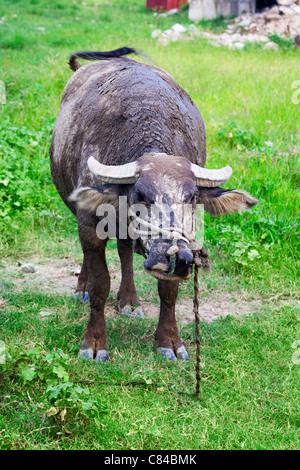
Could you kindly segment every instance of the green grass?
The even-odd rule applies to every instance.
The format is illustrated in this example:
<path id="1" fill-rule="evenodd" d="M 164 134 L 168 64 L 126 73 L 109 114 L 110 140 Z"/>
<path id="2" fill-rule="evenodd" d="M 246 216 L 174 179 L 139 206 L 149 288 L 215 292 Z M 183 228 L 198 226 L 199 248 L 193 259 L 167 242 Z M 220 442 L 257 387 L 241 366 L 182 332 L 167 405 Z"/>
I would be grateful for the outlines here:
<path id="1" fill-rule="evenodd" d="M 297 448 L 297 391 L 295 385 L 298 374 L 291 360 L 292 351 L 289 337 L 296 334 L 297 319 L 292 308 L 285 308 L 282 313 L 270 310 L 250 317 L 228 318 L 209 324 L 203 322 L 201 326 L 202 360 L 201 401 L 194 398 L 194 353 L 188 363 L 169 364 L 156 356 L 153 341 L 154 322 L 150 320 L 140 321 L 120 318 L 108 320 L 109 344 L 112 356 L 108 364 L 101 365 L 81 363 L 76 359 L 77 347 L 84 329 L 83 310 L 70 298 L 25 291 L 18 294 L 4 294 L 10 301 L 2 316 L 2 331 L 12 358 L 2 365 L 1 388 L 4 392 L 1 400 L 2 444 L 4 448 L 38 449 L 77 448 L 92 449 L 276 449 Z M 89 391 L 86 395 L 81 390 L 69 402 L 60 395 L 51 399 L 50 392 L 66 382 L 75 390 L 78 386 Z M 194 329 L 192 325 L 181 327 L 183 337 L 190 351 L 195 351 Z M 41 320 L 37 313 L 46 306 L 55 313 Z M 59 368 L 62 378 L 54 374 L 54 367 Z M 47 416 L 52 408 L 58 412 L 53 416 Z M 36 377 L 29 376 L 30 370 L 36 370 Z M 91 401 L 95 401 L 95 409 L 88 408 Z M 63 422 L 59 413 L 66 411 Z M 83 402 L 87 409 L 80 409 Z"/>
<path id="2" fill-rule="evenodd" d="M 292 361 L 294 341 L 299 339 L 299 311 L 295 305 L 299 290 L 299 159 L 300 150 L 299 105 L 292 103 L 293 82 L 299 79 L 299 52 L 287 41 L 280 41 L 280 52 L 266 51 L 259 46 L 249 46 L 241 52 L 215 47 L 200 38 L 161 46 L 150 36 L 153 29 L 168 29 L 176 22 L 189 26 L 186 9 L 176 17 L 158 18 L 144 8 L 143 0 L 101 2 L 87 1 L 85 6 L 80 2 L 33 0 L 11 1 L 3 0 L 0 8 L 0 53 L 0 78 L 6 85 L 7 105 L 0 105 L 0 249 L 3 263 L 28 259 L 32 256 L 81 258 L 75 220 L 63 205 L 51 181 L 48 152 L 52 131 L 64 86 L 72 74 L 67 64 L 70 54 L 78 50 L 110 50 L 124 45 L 142 48 L 188 92 L 201 111 L 207 130 L 208 168 L 232 165 L 233 175 L 226 187 L 244 188 L 261 201 L 253 210 L 216 219 L 205 215 L 205 241 L 211 256 L 212 272 L 200 279 L 202 297 L 215 292 L 246 292 L 251 298 L 285 298 L 286 305 L 265 302 L 266 307 L 254 315 L 220 319 L 210 324 L 201 321 L 202 367 L 201 401 L 194 397 L 194 325 L 180 325 L 181 333 L 191 355 L 189 363 L 168 364 L 156 356 L 153 336 L 157 320 L 127 321 L 121 318 L 107 319 L 111 362 L 101 366 L 79 362 L 77 355 L 89 312 L 67 295 L 49 294 L 31 289 L 19 290 L 1 269 L 0 293 L 6 304 L 0 309 L 0 338 L 10 356 L 0 367 L 0 448 L 7 449 L 296 449 L 299 445 L 297 414 L 297 389 L 299 366 Z M 158 305 L 155 281 L 144 276 L 141 258 L 135 256 L 137 290 L 141 298 Z M 202 22 L 196 27 L 221 31 L 225 26 L 223 18 L 212 22 Z M 180 287 L 180 298 L 192 297 L 192 282 Z M 116 264 L 115 242 L 110 242 L 108 264 Z M 50 309 L 54 314 L 41 320 L 39 310 Z"/>

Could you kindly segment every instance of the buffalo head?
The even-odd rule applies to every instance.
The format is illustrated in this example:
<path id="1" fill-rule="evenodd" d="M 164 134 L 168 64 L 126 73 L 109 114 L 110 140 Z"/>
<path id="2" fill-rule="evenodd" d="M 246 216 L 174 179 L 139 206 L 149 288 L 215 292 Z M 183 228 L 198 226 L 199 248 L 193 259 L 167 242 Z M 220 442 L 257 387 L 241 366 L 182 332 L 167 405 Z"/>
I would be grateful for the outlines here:
<path id="1" fill-rule="evenodd" d="M 173 280 L 188 279 L 192 273 L 193 255 L 189 245 L 195 234 L 196 205 L 202 204 L 206 211 L 214 215 L 219 215 L 247 209 L 259 202 L 246 192 L 241 190 L 227 190 L 219 187 L 227 182 L 233 172 L 230 166 L 216 170 L 206 169 L 192 163 L 185 157 L 167 155 L 163 153 L 148 153 L 133 162 L 122 165 L 111 166 L 103 165 L 91 156 L 88 161 L 89 170 L 103 183 L 96 187 L 81 187 L 74 191 L 70 199 L 76 203 L 79 209 L 94 211 L 103 204 L 113 204 L 116 209 L 119 229 L 125 224 L 128 229 L 127 236 L 133 240 L 133 247 L 140 246 L 138 251 L 145 254 L 146 258 L 144 265 L 146 271 L 158 279 Z M 126 215 L 125 220 L 121 209 L 120 196 L 127 196 Z"/>

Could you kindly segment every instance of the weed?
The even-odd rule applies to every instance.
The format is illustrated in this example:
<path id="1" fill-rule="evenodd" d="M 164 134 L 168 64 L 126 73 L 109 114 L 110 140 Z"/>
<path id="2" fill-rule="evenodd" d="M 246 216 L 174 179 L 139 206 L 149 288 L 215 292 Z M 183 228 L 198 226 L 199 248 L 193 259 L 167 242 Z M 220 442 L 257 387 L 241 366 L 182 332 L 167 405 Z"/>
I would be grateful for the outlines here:
<path id="1" fill-rule="evenodd" d="M 240 150 L 247 148 L 252 148 L 258 145 L 259 141 L 253 130 L 249 130 L 241 129 L 236 122 L 228 122 L 221 126 L 218 130 L 218 138 L 220 142 L 224 142 L 231 148 L 235 147 Z"/>
<path id="2" fill-rule="evenodd" d="M 11 358 L 5 366 L 6 372 L 6 377 L 19 377 L 30 394 L 34 390 L 38 390 L 40 395 L 39 403 L 39 407 L 45 411 L 45 415 L 53 421 L 56 425 L 64 427 L 74 420 L 93 419 L 97 424 L 101 414 L 107 411 L 105 407 L 99 400 L 92 399 L 90 389 L 81 386 L 70 381 L 68 371 L 71 361 L 69 356 L 60 350 L 46 353 L 34 349 L 21 354 L 15 362 Z"/>
<path id="3" fill-rule="evenodd" d="M 269 36 L 269 38 L 271 41 L 277 44 L 278 44 L 279 48 L 283 50 L 287 50 L 295 48 L 294 41 L 291 37 L 287 39 L 280 36 L 276 33 L 273 34 Z"/>

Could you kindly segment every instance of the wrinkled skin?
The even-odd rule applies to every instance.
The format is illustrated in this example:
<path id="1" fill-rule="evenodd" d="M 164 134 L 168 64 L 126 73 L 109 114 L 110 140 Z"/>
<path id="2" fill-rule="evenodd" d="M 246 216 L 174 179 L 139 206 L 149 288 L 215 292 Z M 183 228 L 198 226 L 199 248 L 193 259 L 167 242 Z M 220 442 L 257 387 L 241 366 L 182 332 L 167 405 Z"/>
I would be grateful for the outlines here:
<path id="1" fill-rule="evenodd" d="M 129 199 L 130 205 L 135 204 L 142 204 L 152 211 L 152 216 L 156 209 L 157 215 L 161 214 L 161 220 L 154 220 L 154 225 L 158 227 L 162 220 L 165 228 L 170 220 L 170 214 L 175 227 L 182 225 L 182 218 L 181 209 L 184 204 L 190 204 L 195 201 L 195 197 L 197 193 L 197 188 L 190 167 L 189 161 L 185 158 L 152 153 L 146 154 L 139 159 L 139 178 L 135 185 L 129 189 Z M 191 276 L 193 256 L 185 241 L 181 240 L 176 243 L 179 250 L 176 256 L 176 264 L 173 274 L 170 273 L 171 267 L 169 258 L 166 254 L 172 243 L 169 239 L 162 238 L 147 240 L 140 239 L 142 244 L 147 253 L 147 259 L 144 264 L 145 269 L 155 277 L 169 281 L 187 279 Z"/>
<path id="2" fill-rule="evenodd" d="M 163 205 L 173 208 L 176 220 L 176 205 L 202 203 L 209 212 L 219 214 L 247 208 L 254 204 L 244 196 L 218 188 L 201 188 L 197 186 L 190 168 L 191 162 L 204 167 L 206 158 L 204 124 L 198 109 L 184 90 L 179 87 L 168 74 L 160 69 L 124 58 L 103 61 L 80 67 L 70 79 L 64 91 L 50 149 L 52 177 L 61 198 L 77 218 L 79 236 L 84 256 L 82 270 L 79 276 L 78 289 L 82 292 L 89 291 L 91 312 L 81 349 L 82 356 L 100 362 L 108 359 L 108 350 L 104 312 L 105 303 L 110 290 L 110 278 L 105 256 L 106 240 L 99 239 L 96 234 L 97 219 L 94 209 L 103 202 L 113 204 L 118 207 L 118 197 L 126 195 L 130 204 L 156 205 L 159 209 Z M 134 283 L 132 262 L 133 250 L 146 256 L 145 269 L 158 279 L 158 291 L 161 302 L 158 326 L 155 335 L 157 346 L 161 354 L 172 360 L 177 358 L 187 359 L 188 355 L 178 333 L 175 315 L 175 309 L 179 280 L 190 278 L 192 271 L 192 253 L 184 240 L 177 241 L 176 264 L 171 271 L 170 258 L 165 253 L 172 244 L 168 239 L 146 241 L 141 239 L 134 243 L 129 240 L 118 240 L 118 248 L 121 264 L 122 278 L 118 296 L 121 312 L 130 312 L 130 307 L 135 306 L 141 317 L 142 313 Z M 88 170 L 87 161 L 91 155 L 104 165 L 122 165 L 136 160 L 139 167 L 139 177 L 135 184 L 103 184 Z M 69 198 L 70 194 L 80 186 L 88 189 L 77 199 L 86 200 L 85 210 Z"/>

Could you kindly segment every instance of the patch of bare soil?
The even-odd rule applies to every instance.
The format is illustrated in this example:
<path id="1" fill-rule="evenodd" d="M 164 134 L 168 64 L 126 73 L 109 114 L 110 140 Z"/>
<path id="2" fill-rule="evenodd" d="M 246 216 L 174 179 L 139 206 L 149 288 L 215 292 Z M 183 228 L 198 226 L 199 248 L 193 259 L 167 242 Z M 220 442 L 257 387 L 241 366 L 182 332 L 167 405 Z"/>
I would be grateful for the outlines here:
<path id="1" fill-rule="evenodd" d="M 80 272 L 80 266 L 76 261 L 69 259 L 53 259 L 40 261 L 32 260 L 35 272 L 29 273 L 23 273 L 20 264 L 12 265 L 8 264 L 1 267 L 0 271 L 7 281 L 11 281 L 20 292 L 25 288 L 33 289 L 47 293 L 55 292 L 61 294 L 74 295 L 76 290 L 77 282 L 76 273 Z M 260 312 L 268 305 L 272 304 L 272 299 L 265 299 L 261 298 L 249 299 L 248 293 L 235 292 L 225 293 L 220 291 L 209 293 L 202 299 L 200 293 L 199 306 L 200 316 L 201 320 L 211 322 L 221 317 L 245 315 Z M 106 306 L 106 316 L 115 316 L 117 307 L 117 302 L 116 298 L 121 278 L 120 273 L 112 268 L 111 273 L 111 289 L 112 295 L 109 299 Z M 194 321 L 193 306 L 193 298 L 179 298 L 176 307 L 177 318 L 183 323 L 188 323 Z M 152 318 L 157 318 L 159 313 L 159 307 L 141 299 L 141 301 L 145 317 Z M 284 305 L 293 305 L 300 306 L 300 302 L 296 300 L 282 300 L 273 298 L 277 307 Z M 4 306 L 4 301 L 0 297 L 0 308 Z"/>
<path id="2" fill-rule="evenodd" d="M 66 293 L 74 294 L 77 286 L 77 277 L 71 272 L 74 270 L 80 270 L 80 265 L 73 260 L 69 259 L 53 259 L 41 262 L 34 259 L 30 263 L 34 268 L 35 272 L 23 272 L 20 263 L 17 263 L 13 265 L 9 264 L 0 268 L 1 274 L 8 280 L 12 282 L 18 290 L 22 290 L 25 288 L 41 290 L 45 292 L 53 292 L 65 294 Z"/>

